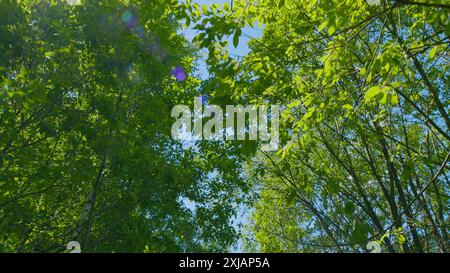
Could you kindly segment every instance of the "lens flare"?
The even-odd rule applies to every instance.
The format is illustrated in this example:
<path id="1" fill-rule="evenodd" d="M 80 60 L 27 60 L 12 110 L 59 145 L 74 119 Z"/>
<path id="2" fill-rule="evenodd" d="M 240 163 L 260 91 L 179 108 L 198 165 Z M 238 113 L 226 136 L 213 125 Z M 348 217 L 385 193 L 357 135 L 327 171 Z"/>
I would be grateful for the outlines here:
<path id="1" fill-rule="evenodd" d="M 131 19 L 133 16 L 133 15 L 130 11 L 126 11 L 122 14 L 121 18 L 124 23 L 128 23 Z"/>
<path id="2" fill-rule="evenodd" d="M 126 11 L 122 14 L 121 19 L 125 24 L 126 22 L 127 27 L 131 29 L 132 28 L 136 27 L 137 23 L 137 18 L 135 17 L 131 11 Z"/>
<path id="3" fill-rule="evenodd" d="M 186 79 L 186 75 L 184 71 L 181 67 L 176 67 L 178 66 L 174 67 L 172 71 L 172 75 L 176 78 L 176 80 L 181 82 L 185 80 Z"/>
<path id="4" fill-rule="evenodd" d="M 129 32 L 137 36 L 139 40 L 137 44 L 140 49 L 149 53 L 150 53 L 153 59 L 160 63 L 166 63 L 169 57 L 169 53 L 167 49 L 162 46 L 159 39 L 156 35 L 149 32 L 143 27 L 139 25 L 138 20 L 135 14 L 130 10 L 126 10 L 120 15 L 120 19 L 128 28 Z M 172 71 L 172 75 L 180 82 L 184 81 L 187 77 L 185 71 L 180 67 L 174 67 Z"/>

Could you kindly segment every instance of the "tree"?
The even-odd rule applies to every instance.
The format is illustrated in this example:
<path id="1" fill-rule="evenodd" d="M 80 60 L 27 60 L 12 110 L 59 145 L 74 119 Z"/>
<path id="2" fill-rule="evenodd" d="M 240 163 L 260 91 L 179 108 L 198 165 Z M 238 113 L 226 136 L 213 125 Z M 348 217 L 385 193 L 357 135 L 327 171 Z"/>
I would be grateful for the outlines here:
<path id="1" fill-rule="evenodd" d="M 380 1 L 379 6 L 363 1 L 264 1 L 233 1 L 233 6 L 213 7 L 205 12 L 206 17 L 197 28 L 199 45 L 209 50 L 208 65 L 213 74 L 216 86 L 226 86 L 215 94 L 220 100 L 235 99 L 254 104 L 278 104 L 286 106 L 283 116 L 283 149 L 276 153 L 259 152 L 249 159 L 248 178 L 254 181 L 254 188 L 259 197 L 248 225 L 245 240 L 249 249 L 272 252 L 285 251 L 365 252 L 368 242 L 378 240 L 386 252 L 449 252 L 449 139 L 449 72 L 450 8 L 446 1 Z M 225 36 L 243 35 L 243 26 L 264 25 L 263 37 L 250 40 L 251 53 L 235 60 L 227 55 Z"/>
<path id="2" fill-rule="evenodd" d="M 378 241 L 385 252 L 449 252 L 449 162 L 450 154 L 449 83 L 450 7 L 445 0 L 415 1 L 393 0 L 369 1 L 361 0 L 233 1 L 229 4 L 204 6 L 188 1 L 123 1 L 1 0 L 0 9 L 0 252 L 62 252 L 69 241 L 80 241 L 83 252 L 163 252 L 228 251 L 241 235 L 247 251 L 280 252 L 365 252 L 369 242 Z M 219 105 L 282 105 L 280 151 L 264 152 L 256 141 L 196 141 L 181 143 L 171 138 L 171 108 L 178 104 L 192 106 L 194 97 L 203 96 L 204 102 Z M 250 38 L 250 52 L 244 56 L 228 55 L 229 42 L 237 47 L 248 26 L 257 24 L 264 30 L 261 38 Z M 234 221 L 238 210 L 251 205 L 252 212 L 242 234 Z M 210 76 L 204 80 L 199 79 L 196 66 L 203 48 L 209 53 L 205 59 Z M 180 33 L 186 25 L 199 31 L 192 44 Z"/>
<path id="3" fill-rule="evenodd" d="M 190 102 L 201 90 L 200 81 L 192 75 L 179 82 L 169 73 L 174 66 L 183 67 L 185 73 L 194 72 L 193 63 L 196 57 L 191 46 L 178 32 L 187 15 L 188 5 L 172 1 L 52 1 L 26 1 L 4 0 L 0 2 L 0 123 L 0 252 L 64 252 L 68 241 L 80 241 L 83 252 L 141 252 L 226 251 L 238 235 L 230 223 L 235 211 L 232 202 L 240 202 L 234 193 L 240 189 L 245 192 L 245 185 L 240 182 L 238 161 L 222 156 L 229 149 L 216 143 L 202 147 L 194 145 L 186 147 L 170 138 L 171 121 L 170 110 L 173 105 Z"/>

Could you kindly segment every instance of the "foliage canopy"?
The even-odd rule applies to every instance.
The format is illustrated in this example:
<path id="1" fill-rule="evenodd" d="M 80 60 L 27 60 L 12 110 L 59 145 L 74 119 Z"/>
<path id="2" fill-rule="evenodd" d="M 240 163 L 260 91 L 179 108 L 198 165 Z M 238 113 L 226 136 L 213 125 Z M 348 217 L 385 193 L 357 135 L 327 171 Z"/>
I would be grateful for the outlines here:
<path id="1" fill-rule="evenodd" d="M 237 0 L 220 5 L 201 6 L 190 1 L 157 0 L 81 0 L 77 2 L 33 0 L 0 0 L 0 252 L 62 252 L 69 241 L 78 240 L 86 252 L 164 252 L 227 251 L 241 237 L 246 251 L 279 252 L 365 252 L 368 241 L 379 241 L 384 252 L 448 252 L 450 248 L 449 188 L 450 126 L 450 4 L 444 0 L 415 1 L 383 0 L 377 6 L 362 0 L 257 0 Z M 202 95 L 212 104 L 283 104 L 280 150 L 274 153 L 262 152 L 253 141 L 178 143 L 170 138 L 171 108 L 178 104 L 192 105 L 192 98 Z M 249 37 L 250 52 L 244 56 L 232 56 L 227 50 L 238 45 L 247 28 L 256 24 L 262 29 L 262 38 Z M 242 231 L 233 223 L 239 210 L 247 205 L 252 211 Z M 198 35 L 190 43 L 180 34 L 185 25 L 195 29 Z M 203 57 L 209 72 L 207 79 L 200 80 L 197 64 Z M 189 76 L 179 81 L 171 75 L 172 67 L 182 67 Z"/>

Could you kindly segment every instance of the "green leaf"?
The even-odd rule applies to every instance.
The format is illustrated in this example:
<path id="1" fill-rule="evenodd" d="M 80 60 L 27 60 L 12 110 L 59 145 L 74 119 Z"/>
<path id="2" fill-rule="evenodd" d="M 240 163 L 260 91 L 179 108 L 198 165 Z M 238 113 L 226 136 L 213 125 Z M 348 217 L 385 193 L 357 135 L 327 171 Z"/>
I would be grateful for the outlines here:
<path id="1" fill-rule="evenodd" d="M 203 13 L 207 13 L 208 12 L 208 8 L 207 5 L 203 4 L 202 7 Z"/>
<path id="2" fill-rule="evenodd" d="M 327 188 L 330 193 L 334 193 L 334 194 L 338 193 L 340 189 L 340 185 L 338 180 L 334 178 L 330 177 L 327 181 Z"/>
<path id="3" fill-rule="evenodd" d="M 336 26 L 333 24 L 329 26 L 327 30 L 328 35 L 332 35 L 334 34 L 336 30 Z"/>
<path id="4" fill-rule="evenodd" d="M 344 213 L 349 216 L 353 214 L 355 210 L 355 204 L 354 206 L 353 202 L 349 201 L 345 203 L 344 209 Z"/>
<path id="5" fill-rule="evenodd" d="M 382 92 L 382 89 L 378 86 L 373 87 L 369 88 L 365 95 L 366 98 L 369 99 L 373 98 L 378 95 Z"/>
<path id="6" fill-rule="evenodd" d="M 430 50 L 429 54 L 429 58 L 434 58 L 437 52 L 438 47 L 436 46 L 435 46 Z"/>
<path id="7" fill-rule="evenodd" d="M 445 32 L 448 37 L 450 37 L 450 20 L 449 20 L 446 27 Z"/>
<path id="8" fill-rule="evenodd" d="M 374 98 L 381 100 L 381 99 L 385 98 L 385 101 L 382 102 L 386 103 L 385 93 L 389 90 L 389 87 L 385 87 L 375 86 L 368 89 L 365 94 L 365 100 L 366 102 L 369 101 Z"/>
<path id="9" fill-rule="evenodd" d="M 325 21 L 321 23 L 318 28 L 318 31 L 322 31 L 328 24 L 328 21 Z"/>
<path id="10" fill-rule="evenodd" d="M 55 54 L 55 52 L 45 52 L 45 58 L 49 59 L 52 58 Z"/>
<path id="11" fill-rule="evenodd" d="M 233 44 L 235 48 L 237 48 L 239 43 L 239 37 L 240 37 L 242 32 L 240 28 L 238 28 L 235 32 L 234 36 L 233 37 Z"/>
<path id="12" fill-rule="evenodd" d="M 366 242 L 368 238 L 368 234 L 370 230 L 370 226 L 364 223 L 356 223 L 353 231 L 351 235 L 350 241 L 355 244 L 359 244 L 364 243 Z"/>
<path id="13" fill-rule="evenodd" d="M 295 100 L 293 101 L 290 103 L 289 103 L 287 107 L 290 108 L 294 108 L 300 105 L 301 103 L 301 101 L 299 100 Z"/>

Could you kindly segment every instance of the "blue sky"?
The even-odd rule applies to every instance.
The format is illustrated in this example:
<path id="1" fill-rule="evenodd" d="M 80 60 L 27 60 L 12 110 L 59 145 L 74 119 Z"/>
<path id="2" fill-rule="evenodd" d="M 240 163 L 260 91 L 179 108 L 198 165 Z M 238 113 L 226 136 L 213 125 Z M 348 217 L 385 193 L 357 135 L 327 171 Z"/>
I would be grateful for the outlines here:
<path id="1" fill-rule="evenodd" d="M 248 46 L 248 41 L 252 38 L 256 38 L 261 37 L 262 33 L 261 28 L 260 30 L 255 23 L 255 27 L 245 27 L 241 36 L 239 40 L 239 44 L 237 48 L 234 47 L 232 41 L 233 37 L 228 37 L 228 49 L 230 57 L 239 56 L 245 56 L 250 50 Z M 231 0 L 218 0 L 214 1 L 208 0 L 195 0 L 192 2 L 198 3 L 200 6 L 205 5 L 209 7 L 212 3 L 217 3 L 221 5 L 227 2 L 231 5 Z M 183 32 L 185 36 L 190 42 L 198 34 L 197 31 L 191 28 L 189 28 Z M 199 62 L 199 67 L 198 67 L 201 77 L 204 78 L 208 75 L 208 71 L 206 66 L 204 62 Z"/>

